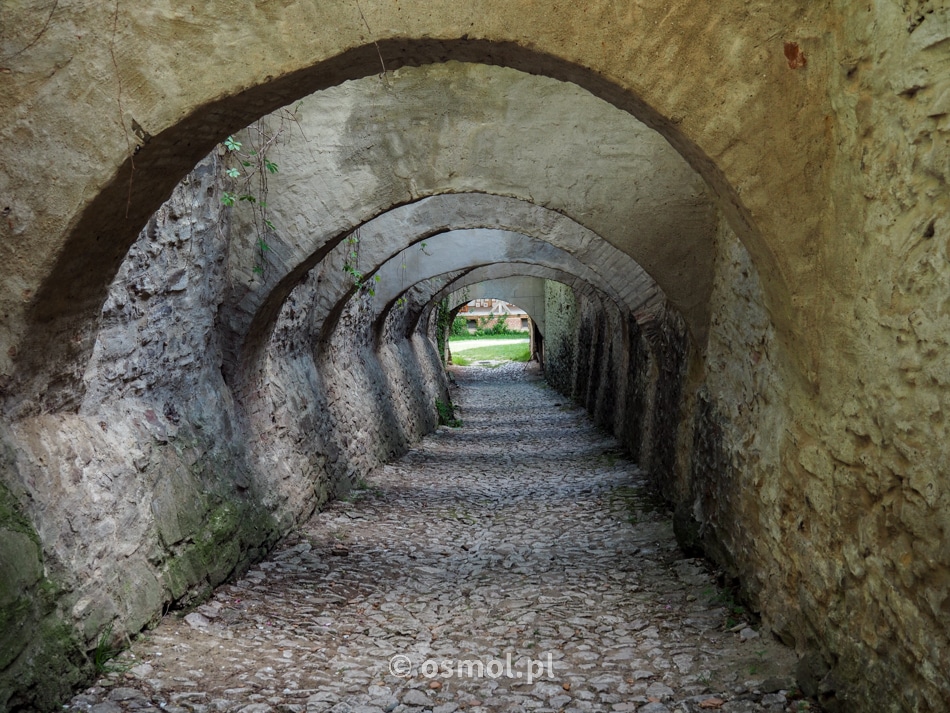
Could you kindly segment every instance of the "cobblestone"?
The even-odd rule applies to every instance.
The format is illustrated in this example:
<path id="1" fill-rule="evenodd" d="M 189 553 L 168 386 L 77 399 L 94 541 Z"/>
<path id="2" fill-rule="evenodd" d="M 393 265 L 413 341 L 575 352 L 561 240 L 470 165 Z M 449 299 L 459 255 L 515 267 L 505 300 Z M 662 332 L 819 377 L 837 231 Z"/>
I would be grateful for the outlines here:
<path id="1" fill-rule="evenodd" d="M 754 624 L 716 584 L 716 574 L 704 561 L 685 558 L 675 544 L 668 515 L 650 504 L 641 472 L 621 454 L 615 441 L 595 428 L 583 411 L 549 388 L 522 364 L 494 369 L 456 368 L 456 400 L 462 428 L 441 428 L 398 461 L 380 468 L 349 496 L 316 515 L 241 579 L 218 588 L 207 602 L 185 616 L 171 614 L 112 663 L 113 671 L 67 705 L 66 710 L 270 713 L 441 713 L 497 711 L 622 711 L 659 712 L 816 710 L 814 705 L 764 682 L 790 681 L 796 657 L 768 636 L 743 637 Z"/>

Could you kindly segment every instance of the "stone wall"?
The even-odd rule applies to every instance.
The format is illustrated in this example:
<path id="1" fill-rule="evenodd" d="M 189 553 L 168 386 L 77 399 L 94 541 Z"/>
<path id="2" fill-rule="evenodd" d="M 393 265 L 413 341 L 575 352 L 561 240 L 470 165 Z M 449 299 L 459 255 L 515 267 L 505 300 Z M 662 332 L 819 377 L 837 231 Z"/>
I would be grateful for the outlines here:
<path id="1" fill-rule="evenodd" d="M 317 289 L 351 278 L 331 265 L 306 276 L 284 305 L 259 364 L 229 370 L 239 378 L 227 383 L 221 374 L 225 351 L 217 313 L 228 289 L 228 251 L 232 246 L 230 210 L 221 205 L 222 168 L 214 154 L 196 167 L 142 232 L 115 278 L 104 305 L 93 355 L 85 370 L 85 393 L 77 410 L 20 418 L 2 433 L 0 501 L 0 617 L 0 709 L 26 705 L 51 710 L 90 669 L 89 652 L 101 643 L 116 644 L 157 620 L 169 608 L 186 605 L 263 555 L 283 534 L 333 496 L 344 493 L 383 460 L 399 454 L 436 424 L 435 397 L 446 398 L 444 376 L 430 343 L 422 337 L 378 342 L 362 295 L 346 304 L 334 332 L 321 341 Z"/>
<path id="2" fill-rule="evenodd" d="M 89 623 L 130 599 L 111 583 L 110 551 L 141 560 L 139 535 L 158 543 L 157 562 L 195 549 L 183 533 L 232 492 L 258 507 L 248 444 L 270 447 L 276 437 L 248 438 L 248 398 L 268 384 L 257 370 L 235 389 L 219 377 L 213 354 L 236 354 L 233 340 L 216 346 L 199 318 L 185 350 L 156 337 L 143 346 L 100 343 L 101 371 L 87 370 L 100 330 L 133 305 L 146 326 L 165 306 L 188 310 L 164 272 L 138 294 L 115 294 L 113 278 L 141 229 L 183 176 L 224 137 L 277 108 L 324 89 L 325 108 L 314 98 L 312 148 L 294 155 L 303 165 L 322 154 L 330 170 L 289 200 L 286 225 L 300 228 L 273 252 L 288 270 L 271 289 L 257 291 L 245 251 L 240 287 L 268 301 L 275 319 L 285 297 L 331 242 L 384 211 L 445 192 L 493 194 L 548 206 L 643 262 L 687 317 L 691 342 L 662 327 L 658 337 L 683 364 L 653 361 L 653 338 L 625 345 L 627 383 L 649 377 L 643 389 L 622 388 L 624 423 L 643 412 L 639 457 L 684 504 L 682 524 L 738 567 L 779 630 L 817 652 L 827 697 L 855 709 L 942 710 L 950 698 L 950 547 L 947 413 L 950 409 L 948 90 L 950 23 L 945 5 L 934 0 L 905 0 L 858 7 L 849 0 L 716 3 L 700 14 L 690 0 L 635 4 L 615 0 L 457 3 L 429 0 L 374 4 L 363 23 L 350 2 L 289 2 L 246 7 L 238 39 L 216 5 L 59 3 L 48 13 L 36 3 L 7 3 L 1 34 L 0 260 L 7 271 L 0 287 L 0 392 L 4 407 L 5 481 L 42 547 L 44 577 L 91 563 L 90 586 L 108 593 L 85 604 L 81 586 L 30 615 L 35 623 L 61 605 Z M 592 388 L 591 352 L 565 339 L 551 378 L 603 405 L 605 384 Z M 196 512 L 168 519 L 144 509 L 118 521 L 109 512 L 115 501 L 145 502 L 160 481 L 171 499 L 200 492 Z M 720 210 L 752 258 L 763 298 L 743 301 L 743 270 L 713 238 Z M 63 496 L 96 499 L 97 508 L 77 515 L 84 538 L 74 536 Z M 668 153 L 674 171 L 656 175 L 657 153 L 638 153 L 635 136 Z M 40 561 L 16 534 L 7 547 L 35 575 Z M 159 599 L 166 582 L 143 577 L 142 594 Z M 249 301 L 247 335 L 269 340 L 269 330 L 249 328 L 260 303 Z M 294 519 L 297 506 L 289 493 L 277 529 Z M 585 344 L 601 343 L 597 322 L 585 322 Z M 302 353 L 286 384 L 311 373 Z M 300 464 L 310 463 L 300 430 L 294 440 Z M 160 538 L 146 524 L 157 516 L 166 534 Z M 26 656 L 3 675 L 19 678 Z M 194 72 L 197 56 L 217 71 Z M 390 71 L 378 82 L 380 54 Z M 252 418 L 269 418 L 264 400 Z M 191 348 L 205 349 L 189 367 Z"/>
<path id="3" fill-rule="evenodd" d="M 82 656 L 102 640 L 111 645 L 156 620 L 173 600 L 182 603 L 224 580 L 275 541 L 278 532 L 246 463 L 239 413 L 220 374 L 221 349 L 215 332 L 215 315 L 225 283 L 224 259 L 228 243 L 228 223 L 220 202 L 221 182 L 213 156 L 200 164 L 149 223 L 116 276 L 103 307 L 93 356 L 85 369 L 85 395 L 77 410 L 31 416 L 12 422 L 9 437 L 16 456 L 5 476 L 23 516 L 35 529 L 51 591 L 47 601 L 61 635 L 33 641 L 32 648 L 73 652 L 68 673 L 44 671 L 39 658 L 23 653 L 1 671 L 0 690 L 11 706 L 23 695 L 40 695 L 35 705 L 49 706 L 89 663 Z M 33 691 L 29 684 L 32 679 L 42 683 Z"/>
<path id="4" fill-rule="evenodd" d="M 350 490 L 376 465 L 405 451 L 409 445 L 437 426 L 435 398 L 447 399 L 444 373 L 431 342 L 418 335 L 409 340 L 394 330 L 384 330 L 382 340 L 377 344 L 370 296 L 362 290 L 348 301 L 331 334 L 324 334 L 323 325 L 313 318 L 320 290 L 326 290 L 329 281 L 352 279 L 331 265 L 316 268 L 292 292 L 281 312 L 269 344 L 265 363 L 247 396 L 256 470 L 265 478 L 274 499 L 268 506 L 275 511 L 299 519 L 330 498 Z"/>
<path id="5" fill-rule="evenodd" d="M 544 353 L 545 375 L 550 384 L 569 397 L 573 397 L 575 379 L 578 324 L 577 301 L 575 294 L 569 287 L 558 282 L 545 281 L 545 313 L 548 330 L 544 342 Z"/>
<path id="6" fill-rule="evenodd" d="M 685 345 L 685 338 L 681 323 L 661 305 L 656 305 L 649 311 L 638 316 L 648 325 L 643 327 L 633 315 L 593 292 L 575 289 L 548 279 L 545 283 L 547 329 L 544 342 L 544 369 L 547 380 L 557 389 L 587 409 L 596 423 L 614 434 L 652 475 L 657 484 L 670 478 L 673 469 L 655 455 L 669 448 L 672 453 L 666 460 L 675 460 L 675 442 L 679 424 L 678 401 L 658 403 L 665 393 L 664 388 L 677 394 L 685 375 L 681 359 L 657 351 L 657 347 L 646 339 L 647 329 L 653 334 L 659 333 L 658 322 L 666 326 Z M 664 372 L 655 364 L 665 358 L 665 369 L 674 375 L 672 386 L 666 388 Z"/>
<path id="7" fill-rule="evenodd" d="M 635 455 L 658 493 L 674 509 L 674 527 L 683 549 L 690 555 L 705 554 L 720 564 L 741 588 L 743 596 L 762 614 L 767 628 L 820 663 L 817 668 L 826 672 L 832 667 L 818 651 L 818 637 L 809 624 L 809 603 L 798 600 L 788 578 L 809 567 L 804 551 L 792 544 L 805 519 L 795 512 L 790 485 L 775 476 L 781 467 L 780 437 L 789 414 L 774 361 L 778 350 L 755 270 L 727 224 L 722 221 L 717 238 L 716 271 L 711 306 L 712 316 L 708 342 L 701 349 L 692 344 L 682 320 L 665 305 L 626 315 L 627 324 L 613 318 L 603 303 L 551 281 L 546 284 L 548 322 L 545 371 L 551 384 L 582 405 Z M 832 707 L 839 701 L 825 681 L 825 701 Z"/>
<path id="8" fill-rule="evenodd" d="M 801 685 L 831 710 L 863 710 L 876 696 L 872 681 L 903 692 L 886 710 L 943 710 L 942 696 L 949 683 L 919 648 L 928 645 L 940 661 L 946 630 L 936 623 L 946 599 L 942 563 L 943 529 L 926 525 L 938 501 L 933 479 L 906 479 L 903 489 L 872 484 L 862 474 L 872 465 L 866 458 L 882 427 L 855 428 L 847 440 L 835 441 L 830 454 L 820 438 L 799 426 L 793 447 L 784 439 L 799 403 L 788 397 L 796 391 L 782 378 L 782 357 L 755 268 L 725 221 L 719 228 L 709 337 L 702 349 L 692 344 L 680 319 L 671 311 L 654 309 L 636 314 L 627 333 L 642 335 L 638 340 L 624 339 L 622 330 L 604 336 L 605 317 L 589 299 L 555 283 L 548 283 L 546 372 L 551 383 L 607 423 L 649 474 L 658 492 L 672 505 L 677 536 L 687 554 L 705 554 L 720 564 L 741 588 L 742 596 L 762 615 L 765 628 L 802 653 Z M 611 342 L 624 342 L 626 375 L 612 374 L 623 362 L 610 366 Z M 866 416 L 853 400 L 842 404 L 837 417 L 854 421 Z M 934 555 L 915 566 L 911 552 L 934 551 Z M 612 405 L 601 397 L 607 387 L 618 389 Z M 599 369 L 590 363 L 600 357 Z"/>
<path id="9" fill-rule="evenodd" d="M 783 386 L 775 367 L 776 343 L 769 315 L 763 306 L 762 293 L 753 265 L 725 223 L 717 239 L 717 274 L 712 301 L 714 327 L 704 353 L 703 382 L 690 384 L 691 407 L 687 422 L 690 457 L 683 467 L 687 474 L 683 503 L 693 520 L 704 547 L 735 577 L 766 565 L 771 575 L 801 566 L 805 562 L 789 563 L 790 554 L 768 539 L 781 537 L 780 531 L 789 524 L 782 521 L 780 514 L 793 506 L 783 502 L 776 490 L 780 481 L 774 476 L 781 468 L 779 440 L 787 418 L 787 406 L 782 398 Z M 762 597 L 766 577 L 742 576 L 743 590 L 765 611 L 775 629 L 783 629 L 789 602 L 777 604 L 777 591 Z M 736 520 L 759 523 L 757 527 L 735 527 Z M 806 642 L 798 631 L 793 638 L 804 646 Z"/>
<path id="10" fill-rule="evenodd" d="M 947 307 L 950 259 L 950 11 L 944 2 L 910 1 L 877 5 L 872 13 L 843 12 L 834 40 L 841 67 L 833 75 L 833 120 L 837 136 L 833 201 L 841 229 L 817 244 L 813 263 L 824 278 L 823 311 L 812 327 L 820 339 L 817 399 L 792 401 L 786 442 L 782 444 L 785 502 L 797 504 L 784 514 L 788 525 L 784 548 L 800 561 L 814 562 L 814 552 L 821 552 L 821 563 L 786 579 L 797 605 L 808 612 L 809 632 L 831 667 L 829 683 L 861 705 L 875 699 L 855 681 L 870 680 L 900 703 L 894 710 L 945 710 L 950 700 L 950 533 L 947 516 L 950 511 L 950 437 L 946 415 L 950 410 L 950 314 Z"/>

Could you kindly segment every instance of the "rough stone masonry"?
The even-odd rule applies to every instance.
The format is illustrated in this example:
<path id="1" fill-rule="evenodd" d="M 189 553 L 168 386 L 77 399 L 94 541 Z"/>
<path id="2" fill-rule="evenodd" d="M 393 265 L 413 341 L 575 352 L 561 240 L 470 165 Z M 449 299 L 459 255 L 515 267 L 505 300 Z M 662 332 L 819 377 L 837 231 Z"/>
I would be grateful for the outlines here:
<path id="1" fill-rule="evenodd" d="M 8 2 L 0 23 L 0 444 L 0 706 L 51 709 L 92 672 L 96 649 L 121 643 L 174 607 L 188 607 L 260 560 L 294 527 L 436 426 L 435 400 L 447 398 L 436 342 L 443 325 L 437 303 L 481 269 L 500 279 L 545 271 L 545 367 L 549 378 L 631 451 L 654 489 L 670 503 L 682 546 L 717 560 L 770 631 L 795 648 L 828 707 L 844 710 L 944 711 L 950 698 L 948 483 L 950 209 L 950 15 L 938 0 L 890 0 L 860 7 L 845 0 L 695 3 L 435 1 L 205 4 Z M 238 196 L 243 166 L 225 140 L 263 149 L 280 171 L 266 174 L 266 216 Z M 464 238 L 468 249 L 457 260 L 441 260 Z"/>

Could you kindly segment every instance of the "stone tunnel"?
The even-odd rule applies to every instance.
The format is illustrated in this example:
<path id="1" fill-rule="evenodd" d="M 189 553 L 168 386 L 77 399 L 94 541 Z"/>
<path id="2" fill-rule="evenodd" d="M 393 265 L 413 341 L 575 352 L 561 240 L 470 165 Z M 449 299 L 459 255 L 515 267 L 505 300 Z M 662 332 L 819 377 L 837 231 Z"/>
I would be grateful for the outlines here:
<path id="1" fill-rule="evenodd" d="M 439 347 L 450 311 L 485 284 L 520 298 L 542 330 L 544 377 L 619 440 L 669 506 L 683 551 L 708 556 L 734 578 L 770 632 L 817 666 L 840 711 L 950 711 L 950 306 L 950 11 L 940 0 L 789 2 L 448 2 L 444 0 L 93 3 L 29 0 L 0 8 L 0 253 L 5 271 L 0 296 L 0 710 L 52 709 L 88 676 L 89 653 L 104 634 L 130 637 L 256 563 L 298 524 L 437 426 L 436 400 L 449 398 Z"/>

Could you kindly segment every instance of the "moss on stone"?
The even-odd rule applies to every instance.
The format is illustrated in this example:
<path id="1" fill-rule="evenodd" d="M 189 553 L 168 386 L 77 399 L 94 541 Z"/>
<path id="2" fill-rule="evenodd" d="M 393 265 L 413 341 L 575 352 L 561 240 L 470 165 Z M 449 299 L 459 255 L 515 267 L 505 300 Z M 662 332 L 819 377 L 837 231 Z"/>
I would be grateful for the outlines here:
<path id="1" fill-rule="evenodd" d="M 13 493 L 0 481 L 0 529 L 23 533 L 29 537 L 38 547 L 40 543 L 38 536 L 29 520 L 20 511 Z"/>
<path id="2" fill-rule="evenodd" d="M 184 546 L 176 555 L 168 560 L 163 579 L 172 598 L 185 606 L 202 596 L 208 589 L 223 582 L 233 573 L 247 564 L 252 550 L 262 552 L 278 538 L 277 526 L 270 515 L 246 501 L 224 500 L 208 510 L 202 526 L 189 543 Z"/>
<path id="3" fill-rule="evenodd" d="M 17 681 L 19 692 L 11 702 L 11 709 L 15 710 L 19 704 L 29 710 L 49 711 L 60 710 L 64 701 L 71 697 L 75 688 L 90 674 L 91 670 L 71 627 L 63 622 L 55 613 L 50 613 L 39 623 L 30 646 L 21 658 L 27 658 L 23 670 Z"/>
<path id="4" fill-rule="evenodd" d="M 34 612 L 29 596 L 21 596 L 10 603 L 0 607 L 0 670 L 4 669 L 19 655 L 29 642 L 28 636 L 29 632 L 28 626 Z"/>
<path id="5" fill-rule="evenodd" d="M 62 589 L 54 582 L 43 576 L 43 557 L 37 534 L 18 507 L 12 493 L 0 483 L 0 710 L 24 709 L 45 711 L 57 709 L 83 677 L 84 658 L 73 629 L 63 622 L 57 604 Z"/>

